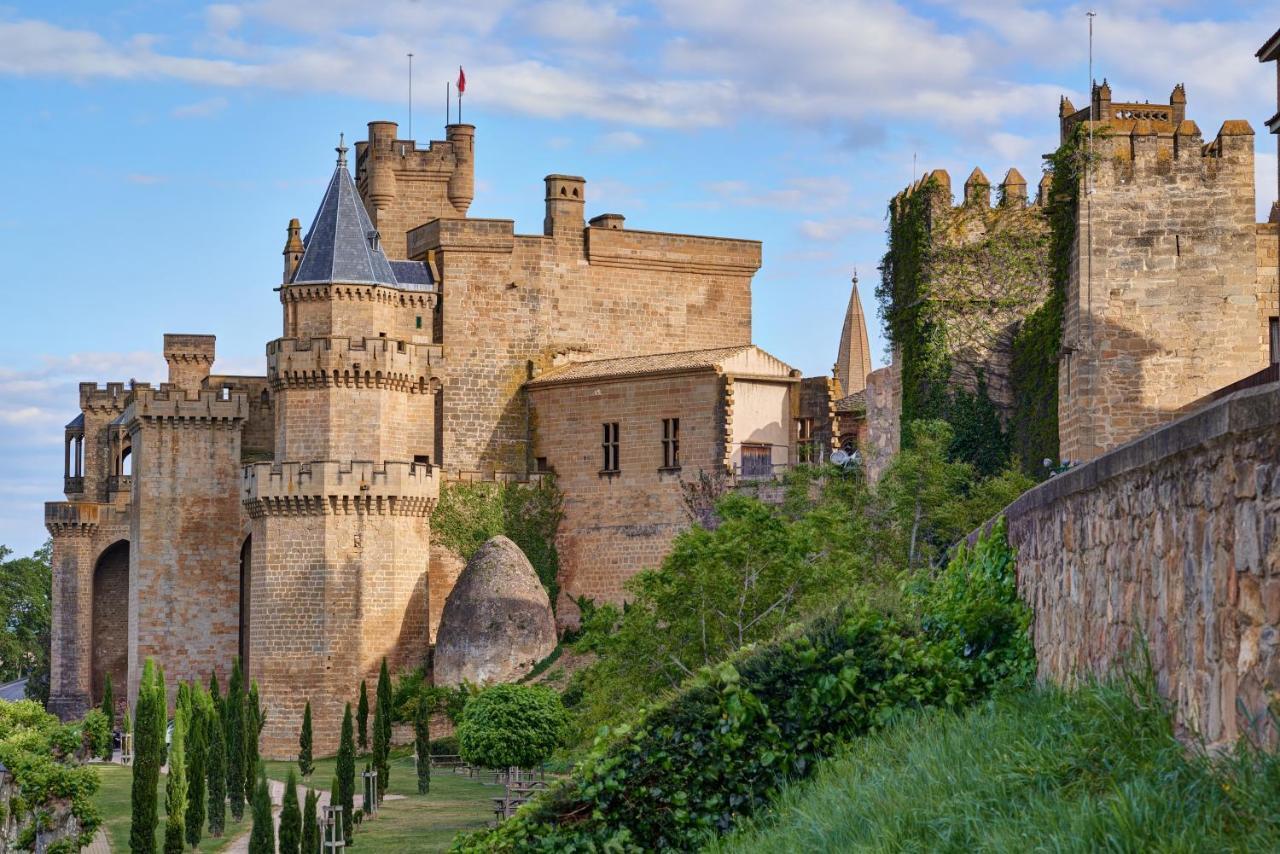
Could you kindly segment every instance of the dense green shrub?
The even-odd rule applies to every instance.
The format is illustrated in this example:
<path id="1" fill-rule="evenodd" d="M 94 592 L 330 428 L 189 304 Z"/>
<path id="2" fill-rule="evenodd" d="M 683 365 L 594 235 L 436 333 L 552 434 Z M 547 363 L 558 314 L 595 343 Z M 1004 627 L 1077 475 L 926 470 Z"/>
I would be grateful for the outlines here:
<path id="1" fill-rule="evenodd" d="M 162 676 L 149 657 L 145 663 L 140 680 L 134 726 L 134 758 L 132 766 L 130 851 L 134 854 L 152 854 L 155 850 L 155 833 L 158 822 L 158 805 L 157 796 L 164 738 L 166 706 Z"/>
<path id="2" fill-rule="evenodd" d="M 105 762 L 110 762 L 113 758 L 113 736 L 116 720 L 116 713 L 113 686 L 110 673 L 106 673 L 104 681 L 103 699 L 101 709 L 106 719 L 108 737 L 105 743 L 100 745 L 101 749 L 100 758 Z"/>
<path id="3" fill-rule="evenodd" d="M 225 731 L 225 750 L 226 790 L 232 816 L 237 822 L 242 819 L 246 797 L 252 798 L 252 788 L 246 789 L 246 716 L 245 712 L 246 694 L 240 659 L 236 657 L 233 661 L 226 697 L 224 701 L 223 720 Z"/>
<path id="4" fill-rule="evenodd" d="M 1012 693 L 960 715 L 938 712 L 907 715 L 884 732 L 854 741 L 810 780 L 789 788 L 759 823 L 710 846 L 714 851 L 748 854 L 790 854 L 797 851 L 922 851 L 1189 852 L 1280 851 L 1280 756 L 1241 743 L 1234 752 L 1211 760 L 1176 740 L 1167 704 L 1158 697 L 1150 680 L 1084 685 L 1073 692 L 1052 688 Z"/>
<path id="5" fill-rule="evenodd" d="M 81 727 L 62 724 L 35 701 L 25 700 L 16 702 L 0 702 L 0 762 L 12 776 L 19 795 L 0 807 L 0 821 L 12 820 L 17 827 L 25 827 L 34 843 L 36 824 L 47 821 L 50 814 L 67 802 L 81 826 L 81 834 L 60 847 L 73 851 L 89 843 L 100 823 L 100 815 L 90 800 L 99 787 L 98 775 L 93 768 L 79 764 L 75 755 L 83 748 L 85 737 Z"/>
<path id="6" fill-rule="evenodd" d="M 83 751 L 85 755 L 99 757 L 110 748 L 112 741 L 109 722 L 106 715 L 99 709 L 91 709 L 85 716 L 81 724 L 83 736 Z"/>
<path id="7" fill-rule="evenodd" d="M 466 561 L 487 541 L 496 535 L 505 535 L 520 547 L 534 568 L 554 607 L 557 599 L 559 567 L 555 538 L 562 515 L 562 495 L 548 475 L 539 486 L 487 483 L 450 483 L 441 488 L 439 500 L 431 516 L 431 532 L 434 540 L 458 553 Z"/>
<path id="8" fill-rule="evenodd" d="M 459 743 L 456 735 L 451 735 L 429 740 L 429 751 L 431 756 L 450 756 L 459 754 Z"/>
<path id="9" fill-rule="evenodd" d="M 484 689 L 467 703 L 457 733 L 461 756 L 469 763 L 489 768 L 504 769 L 509 767 L 532 768 L 544 763 L 564 739 L 567 719 L 559 695 L 547 686 L 508 684 L 501 684 Z"/>
<path id="10" fill-rule="evenodd" d="M 832 754 L 842 741 L 882 726 L 904 708 L 955 707 L 989 694 L 997 685 L 1029 683 L 1035 667 L 1028 631 L 1030 613 L 1017 597 L 1010 551 L 1001 522 L 974 550 L 960 549 L 936 581 L 909 592 L 910 615 L 897 618 L 860 606 L 842 607 L 767 645 L 747 648 L 732 659 L 702 670 L 681 692 L 641 714 L 636 722 L 605 733 L 573 774 L 494 831 L 463 838 L 454 847 L 461 851 L 554 851 L 692 849 L 709 833 L 722 833 L 770 802 L 784 783 L 809 775 L 816 761 Z M 466 755 L 466 730 L 459 733 Z"/>
<path id="11" fill-rule="evenodd" d="M 181 854 L 185 848 L 186 818 L 188 790 L 185 744 L 185 723 L 183 715 L 179 713 L 175 718 L 170 748 L 168 752 L 168 767 L 165 802 L 166 815 L 163 846 L 164 854 Z"/>
<path id="12" fill-rule="evenodd" d="M 431 754 L 430 745 L 430 722 L 431 708 L 425 697 L 419 702 L 414 724 L 417 783 L 419 794 L 428 794 L 430 785 L 430 758 Z"/>
<path id="13" fill-rule="evenodd" d="M 320 837 L 317 819 L 317 795 L 315 790 L 308 788 L 306 794 L 303 809 L 301 831 L 301 842 L 300 849 L 303 854 L 316 854 L 320 849 Z"/>
<path id="14" fill-rule="evenodd" d="M 209 835 L 214 838 L 221 837 L 225 827 L 227 771 L 225 708 L 224 699 L 220 696 L 216 673 L 210 676 L 210 688 L 205 712 L 209 716 L 208 729 L 207 777 L 207 810 Z"/>
<path id="15" fill-rule="evenodd" d="M 273 824 L 270 795 L 266 775 L 260 773 L 251 791 L 251 805 L 252 827 L 248 847 L 249 854 L 276 854 L 276 832 Z"/>
<path id="16" fill-rule="evenodd" d="M 297 778 L 294 771 L 291 767 L 288 773 L 282 800 L 278 837 L 278 854 L 300 854 L 300 847 L 302 839 L 302 816 L 297 797 Z M 305 854 L 315 854 L 314 849 L 305 852 Z"/>
<path id="17" fill-rule="evenodd" d="M 304 779 L 309 778 L 314 768 L 313 743 L 313 726 L 311 706 L 309 700 L 305 704 L 303 717 L 299 737 L 299 751 L 297 760 L 300 771 Z"/>

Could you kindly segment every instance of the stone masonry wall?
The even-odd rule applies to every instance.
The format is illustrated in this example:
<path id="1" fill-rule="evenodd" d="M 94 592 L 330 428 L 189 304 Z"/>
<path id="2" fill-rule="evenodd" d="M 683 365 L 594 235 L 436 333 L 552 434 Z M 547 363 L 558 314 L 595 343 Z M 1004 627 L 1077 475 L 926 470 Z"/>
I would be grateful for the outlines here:
<path id="1" fill-rule="evenodd" d="M 1052 479 L 1023 495 L 1005 511 L 1011 544 L 1017 549 L 1018 588 L 1035 612 L 1033 633 L 1041 677 L 1068 682 L 1082 674 L 1103 674 L 1123 663 L 1140 637 L 1146 640 L 1160 691 L 1174 703 L 1179 723 L 1218 743 L 1234 739 L 1245 723 L 1236 710 L 1238 699 L 1253 716 L 1263 712 L 1280 691 L 1280 513 L 1280 384 L 1240 392 Z"/>
<path id="2" fill-rule="evenodd" d="M 624 382 L 601 382 L 533 387 L 530 392 L 537 444 L 533 454 L 546 460 L 565 496 L 564 513 L 557 544 L 562 570 L 561 585 L 565 595 L 617 602 L 623 598 L 625 581 L 640 569 L 657 567 L 668 552 L 672 538 L 689 524 L 681 494 L 680 480 L 696 481 L 699 472 L 724 472 L 725 428 L 723 421 L 724 379 L 711 370 L 701 372 L 640 378 Z M 680 418 L 680 471 L 663 471 L 662 418 Z M 618 421 L 620 472 L 603 474 L 602 424 Z"/>
<path id="3" fill-rule="evenodd" d="M 442 274 L 443 342 L 449 350 L 444 383 L 443 464 L 450 470 L 526 471 L 530 454 L 522 385 L 529 377 L 531 364 L 549 366 L 553 355 L 570 352 L 601 358 L 700 349 L 750 343 L 750 280 L 760 263 L 760 246 L 757 242 L 673 235 L 598 227 L 583 228 L 581 202 L 569 204 L 577 213 L 549 204 L 548 236 L 515 236 L 510 220 L 437 220 L 414 230 L 409 237 L 409 256 L 420 260 L 435 250 Z"/>
<path id="4" fill-rule="evenodd" d="M 1186 404 L 1263 368 L 1268 360 L 1258 329 L 1257 231 L 1255 222 L 1253 133 L 1246 122 L 1226 122 L 1217 139 L 1205 147 L 1193 122 L 1182 121 L 1174 133 L 1140 120 L 1128 131 L 1111 133 L 1099 140 L 1092 198 L 1092 278 L 1089 274 L 1089 204 L 1080 204 L 1075 256 L 1068 281 L 1059 382 L 1060 454 L 1063 459 L 1088 460 L 1166 422 Z"/>
<path id="5" fill-rule="evenodd" d="M 239 645 L 239 558 L 247 523 L 240 501 L 240 430 L 249 410 L 245 394 L 232 394 L 230 400 L 221 400 L 219 392 L 205 391 L 189 396 L 182 390 L 166 392 L 137 391 L 126 412 L 135 456 L 130 540 L 129 629 L 129 700 L 133 705 L 144 660 L 152 656 L 164 667 L 172 698 L 178 680 L 207 680 L 211 669 L 228 672 Z"/>
<path id="6" fill-rule="evenodd" d="M 901 395 L 899 362 L 895 359 L 891 364 L 868 375 L 866 388 L 867 432 L 868 439 L 862 450 L 867 476 L 873 482 L 877 481 L 900 446 Z"/>

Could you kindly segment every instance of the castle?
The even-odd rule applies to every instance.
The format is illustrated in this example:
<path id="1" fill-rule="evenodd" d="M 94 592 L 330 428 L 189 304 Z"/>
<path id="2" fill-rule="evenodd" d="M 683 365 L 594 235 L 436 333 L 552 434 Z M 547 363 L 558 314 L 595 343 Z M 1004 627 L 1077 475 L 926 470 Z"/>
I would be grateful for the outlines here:
<path id="1" fill-rule="evenodd" d="M 1043 457 L 1077 463 L 1092 459 L 1203 405 L 1224 389 L 1271 380 L 1280 357 L 1280 306 L 1277 302 L 1277 246 L 1280 216 L 1274 208 L 1270 222 L 1255 223 L 1254 130 L 1243 120 L 1228 120 L 1208 143 L 1188 115 L 1186 90 L 1177 84 L 1166 104 L 1115 102 L 1107 81 L 1093 87 L 1090 106 L 1078 110 L 1064 97 L 1059 110 L 1060 140 L 1081 149 L 1060 193 L 1073 194 L 1059 301 L 1051 304 L 1053 258 L 1048 225 L 1050 175 L 1042 180 L 1034 202 L 1028 203 L 1025 180 L 1012 169 L 1001 184 L 999 203 L 992 207 L 987 179 L 974 169 L 959 205 L 952 205 L 950 177 L 938 169 L 898 194 L 891 206 L 891 230 L 902 227 L 907 254 L 890 249 L 884 275 L 895 297 L 887 312 L 895 360 L 868 378 L 868 416 L 874 460 L 884 460 L 898 448 L 900 422 L 936 410 L 945 388 L 972 390 L 979 375 L 1004 424 L 1016 435 L 1030 423 L 1045 421 L 1052 440 Z M 1046 338 L 1030 342 L 1019 352 L 1022 330 L 1051 324 L 1054 352 L 1041 353 Z M 923 247 L 910 243 L 912 217 L 922 219 Z M 1041 456 L 1029 440 L 1023 463 L 1036 470 Z M 1263 61 L 1277 58 L 1274 38 L 1259 54 Z"/>
<path id="2" fill-rule="evenodd" d="M 355 149 L 354 176 L 340 142 L 336 167 L 305 237 L 298 219 L 288 225 L 281 285 L 282 333 L 267 345 L 264 376 L 216 374 L 212 335 L 165 334 L 166 383 L 82 383 L 79 415 L 65 427 L 65 500 L 45 505 L 54 565 L 51 709 L 69 718 L 99 700 L 107 674 L 134 698 L 144 660 L 155 657 L 171 681 L 207 678 L 240 655 L 269 713 L 261 747 L 267 757 L 293 754 L 305 702 L 312 702 L 319 751 L 334 749 L 343 705 L 385 657 L 394 671 L 426 662 L 445 601 L 463 565 L 457 555 L 431 542 L 430 514 L 449 481 L 536 482 L 552 472 L 565 500 L 559 539 L 563 611 L 579 596 L 618 601 L 629 575 L 658 563 L 687 520 L 680 481 L 711 471 L 740 478 L 769 477 L 798 458 L 823 459 L 838 440 L 832 404 L 841 386 L 831 378 L 810 379 L 751 344 L 751 281 L 761 259 L 759 242 L 633 230 L 612 212 L 585 221 L 586 183 L 580 176 L 547 175 L 543 234 L 515 234 L 513 221 L 467 217 L 474 189 L 475 128 L 456 123 L 427 147 L 398 137 L 396 123 L 374 121 Z M 859 385 L 870 366 L 860 306 L 850 307 L 856 358 L 843 364 Z"/>

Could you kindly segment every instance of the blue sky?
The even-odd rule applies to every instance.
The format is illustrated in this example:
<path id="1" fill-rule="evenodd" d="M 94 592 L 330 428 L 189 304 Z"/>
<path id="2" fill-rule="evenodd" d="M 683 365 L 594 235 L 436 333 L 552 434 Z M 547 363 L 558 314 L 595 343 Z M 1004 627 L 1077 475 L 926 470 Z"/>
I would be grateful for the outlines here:
<path id="1" fill-rule="evenodd" d="M 444 83 L 467 67 L 466 119 L 477 125 L 477 190 L 471 216 L 515 218 L 519 232 L 541 231 L 543 174 L 563 171 L 587 177 L 587 213 L 621 212 L 631 227 L 756 238 L 764 241 L 764 266 L 753 283 L 755 342 L 810 375 L 831 370 L 852 270 L 859 270 L 877 364 L 885 359 L 874 299 L 887 200 L 921 170 L 943 167 L 959 182 L 977 165 L 995 182 L 1013 165 L 1035 184 L 1043 154 L 1056 147 L 1058 95 L 1084 106 L 1087 77 L 1086 7 L 1075 4 L 907 0 L 658 0 L 648 3 L 383 0 L 377 3 L 269 0 L 207 4 L 141 0 L 119 3 L 63 2 L 0 5 L 0 98 L 10 157 L 0 221 L 6 335 L 0 341 L 0 541 L 24 553 L 43 541 L 41 502 L 61 497 L 61 426 L 77 412 L 77 381 L 163 380 L 163 331 L 216 333 L 219 372 L 263 372 L 265 341 L 279 334 L 278 285 L 285 223 L 294 215 L 309 223 L 332 166 L 337 133 L 359 140 L 370 119 L 408 120 L 406 52 L 414 51 L 415 138 L 442 137 Z M 1164 101 L 1177 81 L 1187 84 L 1190 114 L 1209 138 L 1225 118 L 1247 118 L 1257 130 L 1275 110 L 1274 71 L 1252 55 L 1280 23 L 1269 3 L 1097 2 L 1095 72 L 1110 79 L 1116 100 Z M 1259 134 L 1260 216 L 1275 198 L 1275 138 Z"/>

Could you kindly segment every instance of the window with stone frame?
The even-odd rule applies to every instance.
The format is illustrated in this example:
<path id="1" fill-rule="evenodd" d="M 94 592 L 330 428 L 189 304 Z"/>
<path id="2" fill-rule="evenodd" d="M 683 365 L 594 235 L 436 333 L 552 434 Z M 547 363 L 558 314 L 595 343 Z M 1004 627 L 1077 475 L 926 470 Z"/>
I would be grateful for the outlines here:
<path id="1" fill-rule="evenodd" d="M 662 447 L 663 457 L 662 468 L 669 470 L 679 469 L 681 467 L 679 453 L 680 418 L 663 418 L 662 423 Z"/>
<path id="2" fill-rule="evenodd" d="M 620 440 L 619 422 L 607 422 L 602 425 L 603 429 L 602 454 L 603 458 L 602 472 L 609 473 L 615 473 L 620 471 Z"/>
<path id="3" fill-rule="evenodd" d="M 1269 341 L 1270 363 L 1275 364 L 1280 363 L 1280 317 L 1271 317 L 1269 320 Z"/>
<path id="4" fill-rule="evenodd" d="M 817 445 L 814 441 L 814 419 L 810 417 L 796 418 L 797 454 L 797 462 L 802 463 L 812 463 L 818 461 L 817 452 Z"/>

